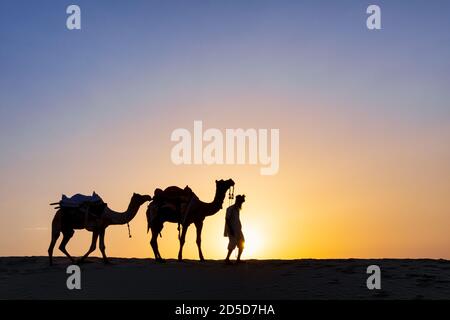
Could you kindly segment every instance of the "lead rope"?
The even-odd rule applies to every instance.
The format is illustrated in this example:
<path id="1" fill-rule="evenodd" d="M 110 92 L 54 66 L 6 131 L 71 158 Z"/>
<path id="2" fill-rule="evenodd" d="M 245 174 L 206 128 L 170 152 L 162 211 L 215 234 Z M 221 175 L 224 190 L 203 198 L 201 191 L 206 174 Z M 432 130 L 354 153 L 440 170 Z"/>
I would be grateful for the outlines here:
<path id="1" fill-rule="evenodd" d="M 232 204 L 232 200 L 234 199 L 234 186 L 231 186 L 230 191 L 229 189 L 229 194 L 228 198 L 229 200 L 229 206 L 233 205 Z"/>
<path id="2" fill-rule="evenodd" d="M 234 198 L 234 186 L 231 186 L 230 188 L 228 197 L 229 201 L 229 206 L 231 206 Z M 238 253 L 237 251 L 236 254 L 236 258 L 237 260 Z"/>
<path id="3" fill-rule="evenodd" d="M 128 230 L 129 238 L 133 238 L 132 237 L 130 229 L 129 223 L 127 223 Z"/>

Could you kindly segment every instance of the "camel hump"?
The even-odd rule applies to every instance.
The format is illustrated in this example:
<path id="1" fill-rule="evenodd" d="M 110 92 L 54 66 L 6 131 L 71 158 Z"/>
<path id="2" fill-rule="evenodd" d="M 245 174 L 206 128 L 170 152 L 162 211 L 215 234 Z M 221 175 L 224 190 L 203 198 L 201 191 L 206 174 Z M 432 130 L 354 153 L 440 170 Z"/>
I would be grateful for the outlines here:
<path id="1" fill-rule="evenodd" d="M 171 201 L 175 201 L 177 200 L 182 202 L 185 201 L 189 200 L 193 195 L 194 194 L 191 189 L 187 186 L 183 189 L 179 187 L 175 186 L 171 186 L 164 189 L 166 190 L 157 189 L 158 191 L 157 193 L 155 189 L 155 197 L 165 199 L 163 200 Z"/>
<path id="2" fill-rule="evenodd" d="M 176 186 L 170 186 L 163 190 L 165 195 L 173 194 L 175 195 L 180 194 L 184 194 L 184 189 L 181 188 Z"/>

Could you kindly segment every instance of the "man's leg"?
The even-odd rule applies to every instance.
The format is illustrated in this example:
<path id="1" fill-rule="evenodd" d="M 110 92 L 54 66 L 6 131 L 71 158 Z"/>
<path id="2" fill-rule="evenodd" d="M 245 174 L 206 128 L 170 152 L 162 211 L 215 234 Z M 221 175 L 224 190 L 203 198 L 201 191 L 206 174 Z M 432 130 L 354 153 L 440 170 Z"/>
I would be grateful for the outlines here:
<path id="1" fill-rule="evenodd" d="M 228 250 L 228 253 L 226 258 L 225 261 L 228 262 L 230 257 L 233 250 Z"/>
<path id="2" fill-rule="evenodd" d="M 240 239 L 238 246 L 238 251 L 239 249 L 238 253 L 237 262 L 239 262 L 244 248 L 244 242 L 241 240 Z"/>
<path id="3" fill-rule="evenodd" d="M 229 237 L 228 252 L 227 256 L 225 260 L 225 262 L 229 262 L 229 259 L 236 245 L 235 245 L 233 237 Z"/>

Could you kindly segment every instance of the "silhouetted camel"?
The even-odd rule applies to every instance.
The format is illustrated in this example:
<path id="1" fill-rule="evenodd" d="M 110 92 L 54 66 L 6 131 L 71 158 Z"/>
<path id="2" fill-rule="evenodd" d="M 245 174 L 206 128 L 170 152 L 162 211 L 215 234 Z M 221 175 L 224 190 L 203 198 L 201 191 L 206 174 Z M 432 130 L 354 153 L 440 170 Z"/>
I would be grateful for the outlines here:
<path id="1" fill-rule="evenodd" d="M 78 262 L 82 262 L 95 250 L 98 237 L 100 237 L 99 246 L 105 263 L 109 263 L 105 251 L 104 237 L 106 228 L 111 225 L 122 225 L 128 223 L 134 218 L 142 204 L 153 199 L 148 195 L 142 195 L 134 193 L 131 199 L 128 207 L 126 211 L 122 213 L 116 212 L 110 209 L 105 204 L 105 207 L 98 217 L 92 216 L 83 211 L 78 208 L 61 208 L 57 210 L 52 222 L 52 239 L 48 250 L 50 265 L 52 265 L 52 257 L 54 246 L 62 231 L 63 237 L 59 248 L 71 261 L 75 263 L 75 261 L 66 250 L 66 246 L 74 233 L 74 229 L 85 229 L 93 233 L 91 246 L 88 251 Z"/>
<path id="2" fill-rule="evenodd" d="M 162 231 L 164 222 L 181 223 L 182 227 L 181 236 L 179 236 L 180 245 L 178 257 L 178 260 L 182 261 L 182 252 L 187 231 L 190 224 L 194 223 L 196 228 L 197 234 L 196 243 L 197 243 L 200 260 L 205 261 L 201 249 L 201 235 L 204 219 L 208 216 L 214 215 L 221 209 L 224 201 L 227 190 L 235 184 L 233 180 L 228 180 L 216 180 L 216 190 L 214 199 L 211 203 L 206 203 L 200 200 L 194 195 L 189 203 L 185 214 L 182 213 L 180 207 L 167 207 L 162 210 L 158 210 L 156 201 L 152 201 L 147 210 L 147 215 L 148 227 L 152 232 L 152 237 L 150 243 L 157 261 L 164 261 L 161 256 L 158 249 L 157 237 Z M 179 193 L 185 192 L 192 192 L 188 187 L 184 190 L 177 187 L 169 187 L 163 192 L 172 191 L 176 188 Z M 156 192 L 154 198 L 156 198 Z"/>

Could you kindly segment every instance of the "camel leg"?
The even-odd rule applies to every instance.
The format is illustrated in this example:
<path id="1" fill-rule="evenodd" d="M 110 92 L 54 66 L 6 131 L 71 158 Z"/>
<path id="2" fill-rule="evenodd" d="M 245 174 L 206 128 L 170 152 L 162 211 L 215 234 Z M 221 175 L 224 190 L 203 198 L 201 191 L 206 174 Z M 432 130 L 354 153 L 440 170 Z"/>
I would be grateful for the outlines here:
<path id="1" fill-rule="evenodd" d="M 78 263 L 82 263 L 91 253 L 95 251 L 96 247 L 96 245 L 99 234 L 97 231 L 93 231 L 92 240 L 91 245 L 88 251 L 78 262 Z"/>
<path id="2" fill-rule="evenodd" d="M 152 235 L 151 239 L 150 244 L 153 250 L 155 258 L 155 260 L 159 262 L 163 262 L 164 260 L 161 256 L 159 252 L 157 240 L 157 238 L 160 233 L 162 229 L 162 226 L 158 226 L 160 225 L 157 226 L 152 228 Z"/>
<path id="3" fill-rule="evenodd" d="M 75 263 L 74 259 L 73 259 L 67 251 L 66 248 L 66 246 L 69 241 L 72 237 L 74 233 L 74 232 L 73 228 L 72 230 L 67 230 L 63 231 L 63 239 L 60 244 L 59 249 L 73 262 L 71 263 Z"/>
<path id="4" fill-rule="evenodd" d="M 105 236 L 105 230 L 104 228 L 101 232 L 100 230 L 100 235 L 99 233 L 100 239 L 99 244 L 100 250 L 102 254 L 104 263 L 106 264 L 110 264 L 110 263 L 106 255 L 105 248 L 104 238 Z"/>
<path id="5" fill-rule="evenodd" d="M 50 267 L 53 263 L 53 261 L 52 259 L 54 247 L 60 235 L 60 231 L 59 230 L 56 232 L 57 231 L 53 232 L 52 230 L 52 237 L 50 245 L 48 251 L 49 257 L 49 261 Z"/>
<path id="6" fill-rule="evenodd" d="M 198 249 L 200 261 L 205 261 L 205 260 L 202 253 L 201 246 L 201 232 L 202 234 L 203 221 L 202 221 L 195 224 L 196 228 L 197 238 L 196 237 L 196 242 Z"/>
<path id="7" fill-rule="evenodd" d="M 49 264 L 52 265 L 53 263 L 53 259 L 52 261 L 54 247 L 60 235 L 61 229 L 60 220 L 60 216 L 59 212 L 57 212 L 52 222 L 51 242 L 50 243 L 48 251 L 49 259 Z"/>
<path id="8" fill-rule="evenodd" d="M 185 241 L 186 234 L 187 232 L 188 226 L 183 226 L 182 228 L 182 232 L 180 238 L 180 247 L 178 256 L 178 260 L 181 261 L 182 261 L 182 252 Z"/>

